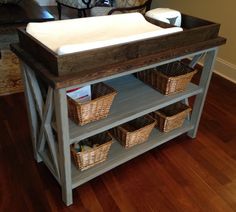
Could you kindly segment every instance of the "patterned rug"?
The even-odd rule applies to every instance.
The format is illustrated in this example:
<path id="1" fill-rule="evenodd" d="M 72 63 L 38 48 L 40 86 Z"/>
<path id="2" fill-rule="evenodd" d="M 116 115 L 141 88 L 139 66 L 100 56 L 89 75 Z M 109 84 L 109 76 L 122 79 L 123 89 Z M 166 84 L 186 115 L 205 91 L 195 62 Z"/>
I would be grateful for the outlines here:
<path id="1" fill-rule="evenodd" d="M 19 66 L 19 62 L 17 58 L 14 53 L 13 53 L 9 50 L 2 50 L 1 52 L 2 56 L 0 60 L 0 96 L 16 93 L 23 92 L 23 86 L 21 78 L 20 68 Z"/>
<path id="2" fill-rule="evenodd" d="M 3 49 L 5 50 L 1 50 L 2 58 L 1 56 L 0 63 L 0 96 L 16 93 L 23 92 L 23 87 L 19 65 L 19 62 L 17 58 L 14 53 L 13 53 L 9 50 Z M 76 17 L 77 13 L 76 12 L 78 11 L 70 10 L 66 8 L 63 12 L 62 18 L 67 20 L 70 16 L 75 17 Z M 56 5 L 51 7 L 44 7 L 44 9 L 48 9 L 48 11 L 52 13 L 51 14 L 56 16 L 55 18 L 57 19 L 57 9 Z M 70 15 L 68 18 L 68 14 Z"/>
<path id="3" fill-rule="evenodd" d="M 16 93 L 23 92 L 23 87 L 19 65 L 19 62 L 16 56 L 9 50 L 4 50 L 6 49 L 2 50 L 1 49 L 2 57 L 0 60 L 0 96 Z M 63 7 L 62 19 L 78 18 L 77 17 L 77 10 L 72 9 L 65 7 Z M 43 8 L 48 10 L 55 18 L 57 21 L 58 17 L 57 6 L 49 6 L 47 7 L 43 7 Z"/>

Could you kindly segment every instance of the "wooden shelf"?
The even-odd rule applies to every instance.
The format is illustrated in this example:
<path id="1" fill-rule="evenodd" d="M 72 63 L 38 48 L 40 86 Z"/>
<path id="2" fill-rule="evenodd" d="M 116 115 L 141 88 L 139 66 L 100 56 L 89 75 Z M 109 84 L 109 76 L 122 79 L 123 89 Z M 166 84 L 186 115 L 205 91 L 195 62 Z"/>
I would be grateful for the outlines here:
<path id="1" fill-rule="evenodd" d="M 185 91 L 175 94 L 167 96 L 161 94 L 133 76 L 132 74 L 104 82 L 116 89 L 118 93 L 114 101 L 109 115 L 107 118 L 82 126 L 76 125 L 73 121 L 69 120 L 69 128 L 70 140 L 69 145 L 75 142 L 112 128 L 131 120 L 156 110 L 189 97 L 193 96 L 202 92 L 202 88 L 194 84 L 190 83 Z M 72 189 L 117 166 L 166 142 L 176 137 L 193 129 L 195 126 L 186 120 L 183 126 L 168 133 L 162 133 L 156 129 L 153 130 L 148 141 L 142 144 L 133 147 L 129 149 L 124 149 L 115 139 L 109 152 L 108 159 L 104 162 L 84 171 L 81 171 L 76 168 L 73 162 L 71 163 L 72 169 Z M 52 164 L 46 164 L 53 174 Z M 44 159 L 47 158 L 47 153 L 44 151 Z"/>
<path id="2" fill-rule="evenodd" d="M 139 155 L 144 153 L 180 135 L 194 128 L 195 127 L 188 122 L 190 121 L 185 121 L 184 125 L 180 128 L 179 128 L 167 133 L 162 133 L 160 132 L 156 129 L 153 130 L 148 141 L 144 143 L 135 146 L 129 149 L 127 149 L 123 148 L 115 139 L 111 147 L 111 148 L 108 155 L 108 159 L 104 162 L 93 167 L 87 170 L 83 171 L 78 170 L 75 166 L 73 162 L 71 163 L 72 165 L 72 188 L 75 188 L 80 185 L 106 172 L 122 164 L 127 161 L 136 157 Z"/>
<path id="3" fill-rule="evenodd" d="M 74 166 L 74 161 L 71 162 L 72 182 L 72 187 L 73 189 L 86 182 L 114 168 L 142 154 L 162 144 L 167 142 L 176 137 L 193 129 L 194 125 L 189 123 L 191 122 L 186 120 L 183 126 L 179 128 L 167 133 L 163 133 L 158 130 L 154 128 L 147 142 L 137 145 L 129 149 L 126 149 L 121 146 L 118 141 L 113 138 L 113 142 L 106 161 L 84 171 L 81 171 Z M 50 157 L 50 152 L 48 148 L 44 148 L 46 149 L 42 152 L 40 154 L 45 164 L 60 185 L 61 183 L 56 174 L 52 163 Z M 56 143 L 57 149 L 58 151 L 58 147 Z"/>
<path id="4" fill-rule="evenodd" d="M 186 91 L 171 95 L 165 96 L 153 89 L 134 77 L 133 75 L 130 75 L 118 78 L 104 82 L 116 89 L 118 93 L 114 101 L 109 114 L 107 118 L 88 124 L 84 126 L 80 126 L 76 125 L 73 121 L 69 120 L 69 124 L 70 144 L 75 142 L 86 138 L 104 131 L 124 123 L 141 116 L 164 107 L 166 106 L 202 92 L 201 88 L 194 84 L 190 83 L 186 90 Z"/>
<path id="5" fill-rule="evenodd" d="M 71 205 L 73 202 L 72 189 L 135 157 L 168 141 L 186 132 L 190 137 L 195 139 L 211 77 L 218 46 L 225 43 L 225 38 L 217 37 L 219 25 L 210 23 L 211 27 L 206 30 L 204 20 L 199 20 L 196 24 L 194 18 L 189 16 L 189 25 L 190 29 L 183 34 L 173 33 L 174 37 L 170 36 L 162 36 L 155 40 L 148 40 L 112 48 L 114 56 L 109 55 L 107 48 L 90 52 L 84 52 L 80 58 L 80 53 L 73 55 L 69 54 L 67 58 L 63 57 L 59 58 L 48 52 L 49 57 L 45 56 L 46 49 L 38 43 L 43 57 L 39 57 L 38 48 L 29 48 L 27 34 L 21 41 L 21 45 L 17 44 L 12 45 L 11 49 L 18 55 L 22 62 L 22 73 L 25 89 L 34 156 L 37 162 L 43 161 L 52 173 L 61 186 L 62 190 L 62 198 L 66 205 Z M 185 100 L 196 95 L 191 114 L 191 120 L 186 120 L 183 126 L 168 133 L 161 133 L 155 129 L 147 142 L 125 150 L 116 140 L 112 145 L 107 160 L 85 171 L 79 171 L 71 161 L 70 146 L 75 142 L 105 131 L 139 117 L 177 102 Z M 108 117 L 81 127 L 68 120 L 68 109 L 66 95 L 67 90 L 80 86 L 97 83 L 101 81 L 111 85 L 118 93 L 114 100 Z M 191 68 L 200 60 L 204 54 L 203 67 L 198 85 L 190 83 L 185 91 L 167 96 L 161 94 L 134 77 L 131 73 L 135 73 L 145 69 L 181 60 L 185 58 L 193 57 L 190 63 Z M 57 68 L 58 59 L 62 66 L 59 73 L 68 72 L 71 74 L 58 77 L 52 74 Z M 41 92 L 39 77 L 47 88 L 47 95 Z M 199 29 L 205 32 L 199 35 L 191 36 Z M 108 58 L 112 59 L 104 62 L 100 58 Z M 167 48 L 162 41 L 170 43 Z M 81 71 L 80 67 L 90 71 Z M 73 74 L 73 69 L 80 72 Z M 188 35 L 190 39 L 182 39 Z M 32 45 L 36 41 L 30 40 Z"/>

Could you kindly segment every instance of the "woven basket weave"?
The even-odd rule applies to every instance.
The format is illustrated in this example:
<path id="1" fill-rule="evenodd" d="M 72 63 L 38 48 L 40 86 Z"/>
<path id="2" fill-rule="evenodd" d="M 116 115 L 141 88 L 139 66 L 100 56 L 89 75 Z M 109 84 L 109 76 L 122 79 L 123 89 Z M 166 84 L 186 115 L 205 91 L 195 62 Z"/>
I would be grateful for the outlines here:
<path id="1" fill-rule="evenodd" d="M 150 69 L 140 72 L 137 73 L 137 78 L 138 78 L 155 89 L 161 92 L 162 94 L 167 95 L 175 93 L 182 91 L 184 91 L 194 75 L 198 71 L 191 68 L 180 62 L 174 62 L 172 63 L 167 64 L 160 66 L 159 66 L 153 69 Z"/>
<path id="2" fill-rule="evenodd" d="M 76 167 L 80 169 L 82 171 L 87 169 L 106 160 L 107 158 L 108 153 L 112 143 L 112 139 L 108 132 L 104 132 L 93 136 L 79 142 L 85 142 L 83 143 L 89 142 L 93 144 L 99 144 L 99 146 L 95 147 L 90 150 L 89 150 L 82 152 L 77 152 L 72 146 L 71 149 L 71 153 L 75 163 Z"/>
<path id="3" fill-rule="evenodd" d="M 68 114 L 71 119 L 76 123 L 82 126 L 93 121 L 94 121 L 107 117 L 114 98 L 117 93 L 114 89 L 107 85 L 103 83 L 99 83 L 97 84 L 92 85 L 92 100 L 84 103 L 80 103 L 67 96 L 68 106 Z"/>
<path id="4" fill-rule="evenodd" d="M 158 123 L 156 126 L 160 131 L 164 132 L 168 132 L 174 129 L 181 127 L 183 124 L 185 119 L 191 110 L 192 109 L 188 106 L 182 103 L 178 102 L 178 103 L 173 104 L 166 107 L 160 110 L 154 112 L 150 114 L 157 122 Z"/>
<path id="5" fill-rule="evenodd" d="M 121 143 L 121 145 L 125 147 L 125 148 L 129 148 L 133 146 L 144 142 L 147 141 L 150 134 L 156 124 L 156 122 L 151 116 L 147 115 L 146 116 L 140 117 L 134 120 L 121 125 L 111 130 L 112 135 Z"/>

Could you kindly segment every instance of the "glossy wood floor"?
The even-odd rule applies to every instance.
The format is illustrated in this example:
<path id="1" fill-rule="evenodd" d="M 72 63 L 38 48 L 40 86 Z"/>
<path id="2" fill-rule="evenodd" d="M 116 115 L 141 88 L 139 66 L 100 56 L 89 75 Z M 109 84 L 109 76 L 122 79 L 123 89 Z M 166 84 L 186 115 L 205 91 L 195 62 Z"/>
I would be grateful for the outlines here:
<path id="1" fill-rule="evenodd" d="M 60 188 L 45 166 L 34 161 L 33 156 L 24 98 L 23 94 L 16 94 L 0 98 L 0 212 L 6 212 L 37 211 L 41 212 L 58 211 L 126 211 L 159 211 L 163 212 L 186 211 L 227 212 L 236 211 L 236 85 L 214 75 L 209 91 L 197 138 L 193 140 L 184 135 L 164 145 L 134 159 L 81 186 L 73 191 L 74 204 L 68 208 L 62 203 Z"/>

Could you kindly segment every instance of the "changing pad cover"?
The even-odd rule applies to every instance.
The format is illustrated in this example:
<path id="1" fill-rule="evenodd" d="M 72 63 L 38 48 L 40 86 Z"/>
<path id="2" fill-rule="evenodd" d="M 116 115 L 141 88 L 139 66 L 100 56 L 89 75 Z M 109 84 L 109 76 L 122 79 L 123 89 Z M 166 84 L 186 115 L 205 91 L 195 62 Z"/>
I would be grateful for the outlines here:
<path id="1" fill-rule="evenodd" d="M 27 26 L 26 31 L 57 54 L 60 55 L 94 49 L 113 45 L 125 43 L 168 34 L 176 32 L 182 31 L 182 27 L 174 27 L 165 29 L 152 24 L 145 20 L 142 14 L 138 13 L 129 13 L 125 14 L 121 14 L 106 16 L 83 18 L 49 22 L 39 23 L 29 23 Z"/>

